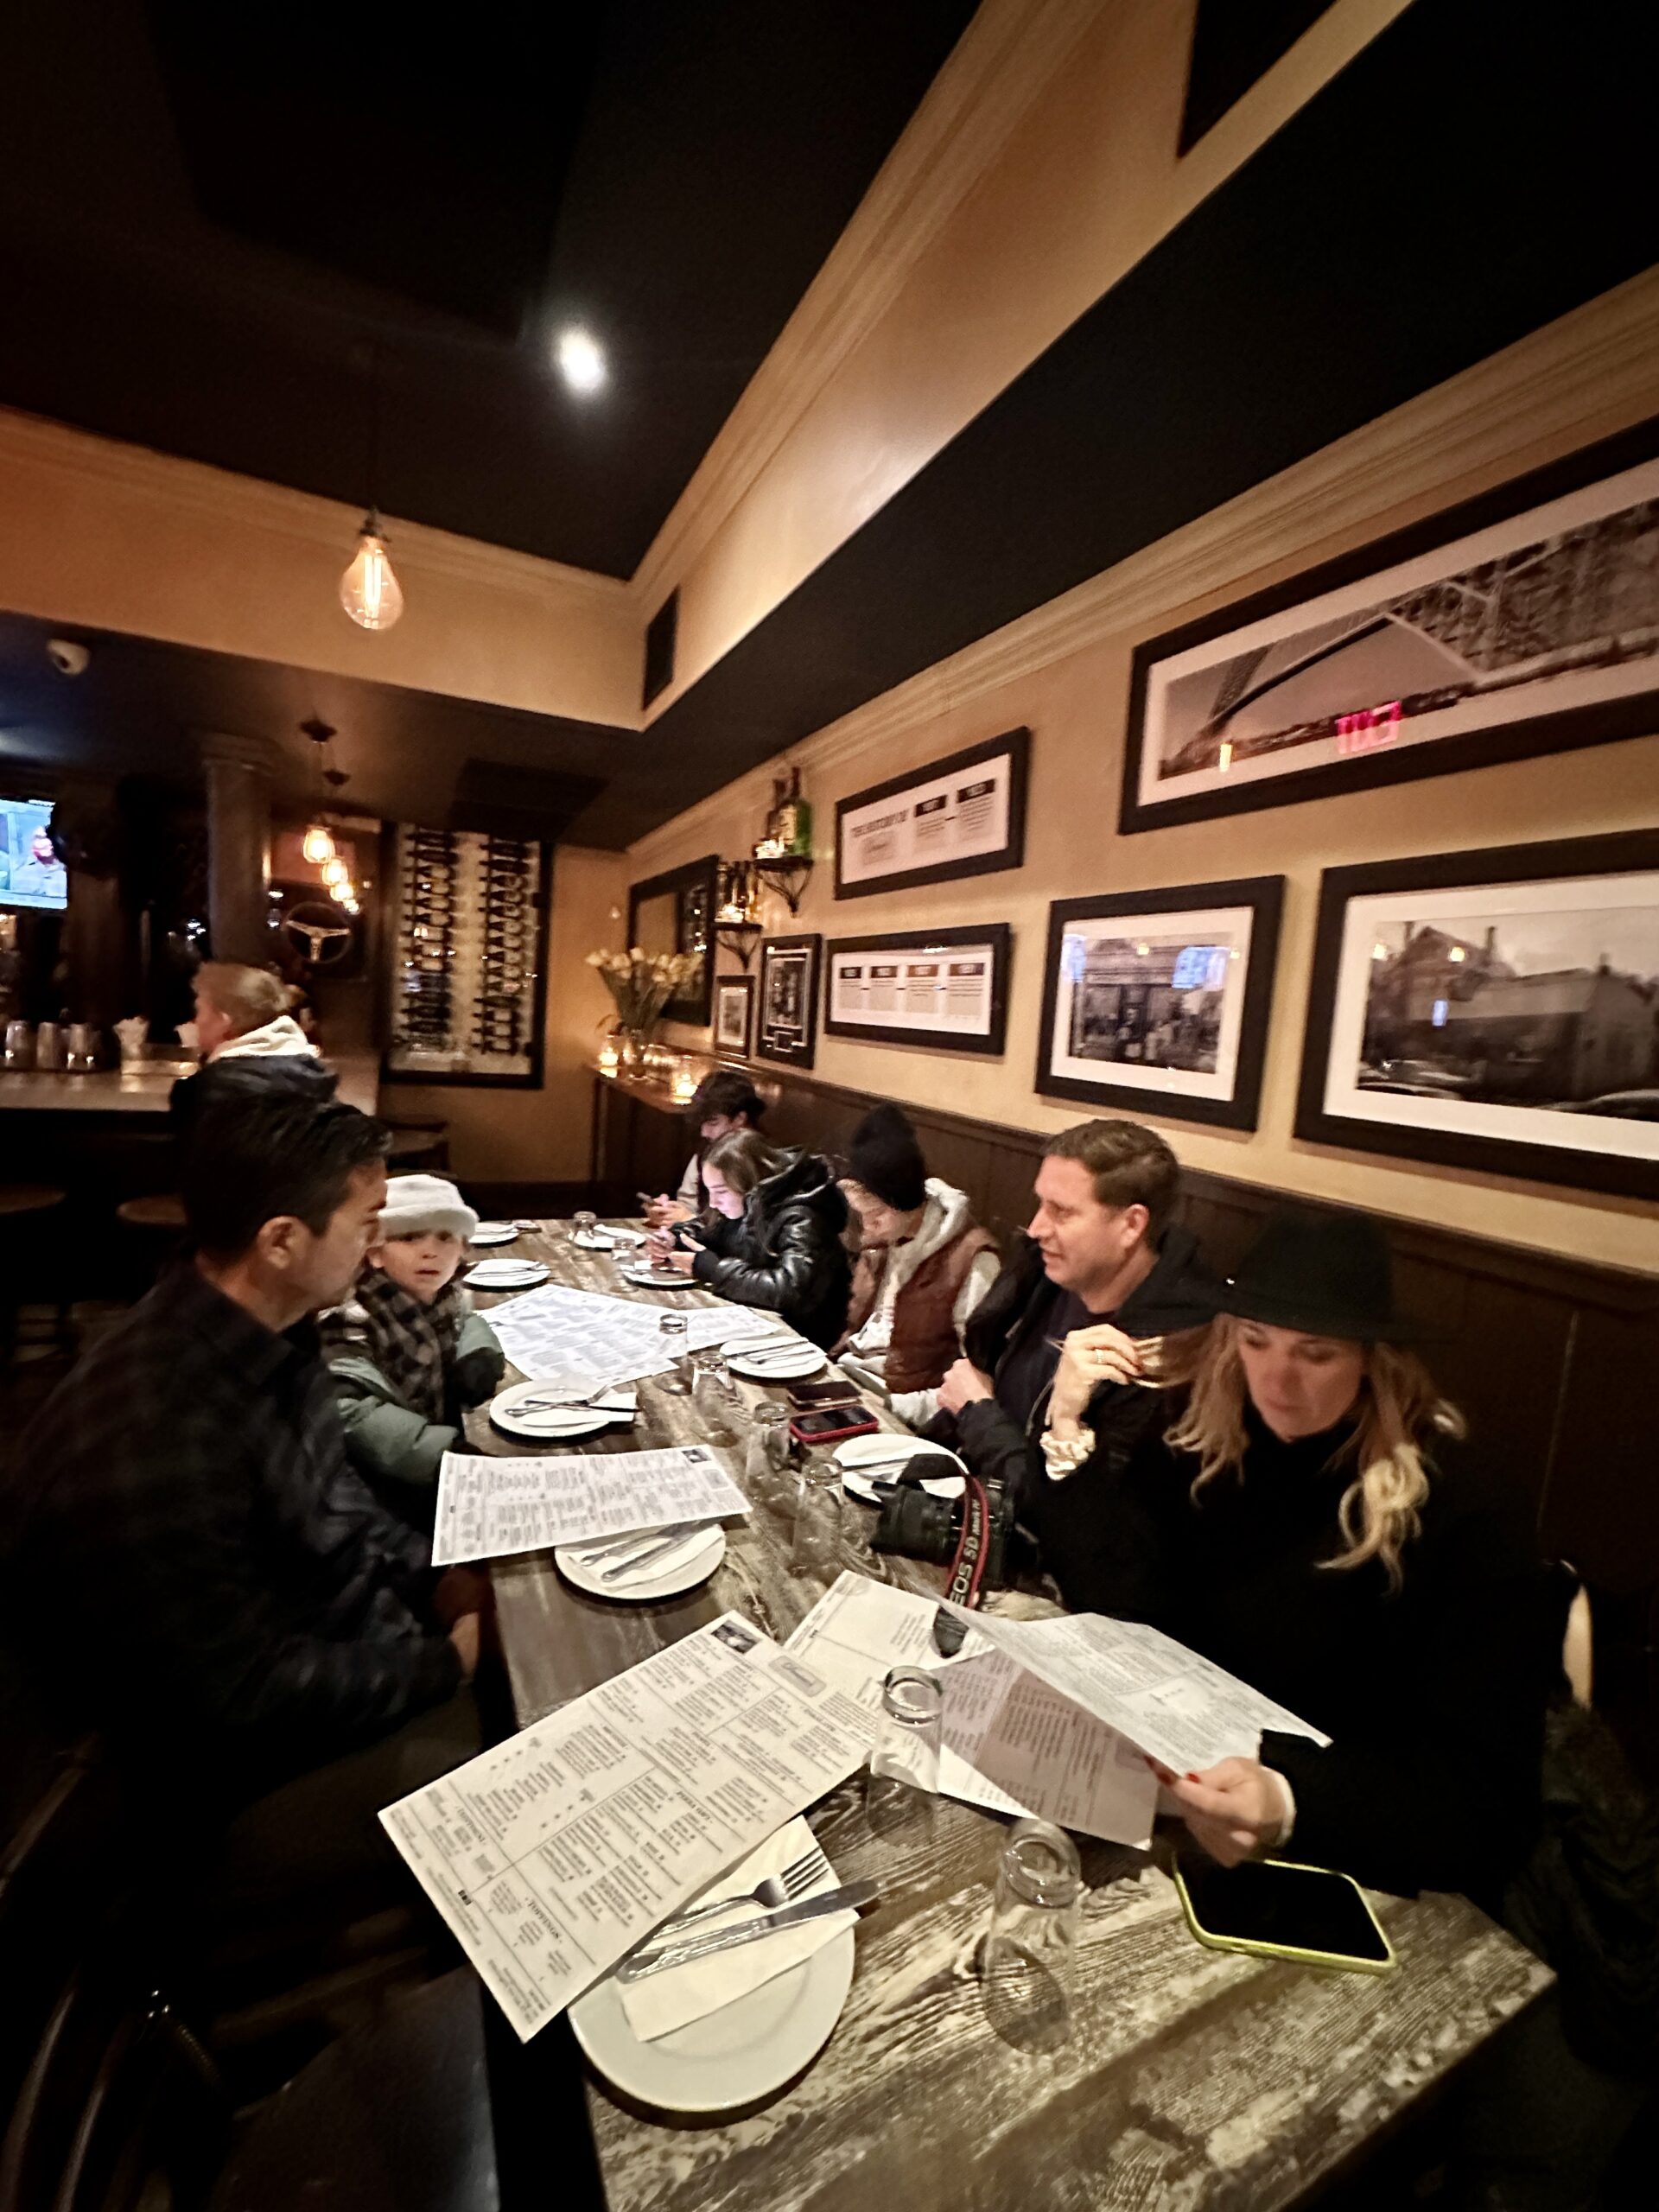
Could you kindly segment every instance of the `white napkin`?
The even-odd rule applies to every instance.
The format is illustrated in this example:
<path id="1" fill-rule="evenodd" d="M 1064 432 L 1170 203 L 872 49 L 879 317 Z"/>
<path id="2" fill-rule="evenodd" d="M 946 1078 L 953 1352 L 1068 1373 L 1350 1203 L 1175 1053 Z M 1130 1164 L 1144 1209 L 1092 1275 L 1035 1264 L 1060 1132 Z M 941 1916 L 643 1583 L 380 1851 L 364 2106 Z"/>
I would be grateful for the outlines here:
<path id="1" fill-rule="evenodd" d="M 806 1961 L 857 1921 L 856 1910 L 848 1910 L 677 1967 L 665 1968 L 637 1982 L 614 1984 L 631 2028 L 642 2041 L 651 2041 L 715 2012 Z M 815 1838 L 805 1819 L 797 1816 L 694 1901 L 698 1904 L 751 1891 L 764 1877 L 779 1873 L 813 1847 Z M 760 1916 L 760 1907 L 695 1922 L 683 1931 L 687 1937 L 739 1924 L 743 1918 Z M 798 1896 L 798 1901 L 836 1887 L 840 1878 L 831 1870 Z M 667 1939 L 661 1929 L 650 1939 L 653 1945 Z"/>

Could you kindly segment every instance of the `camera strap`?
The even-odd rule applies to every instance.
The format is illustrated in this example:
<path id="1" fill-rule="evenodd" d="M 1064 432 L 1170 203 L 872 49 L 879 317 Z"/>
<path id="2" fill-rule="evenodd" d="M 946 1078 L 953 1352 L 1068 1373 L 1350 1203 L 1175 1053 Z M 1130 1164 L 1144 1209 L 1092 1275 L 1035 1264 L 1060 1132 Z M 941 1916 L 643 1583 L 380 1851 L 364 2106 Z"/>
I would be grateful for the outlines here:
<path id="1" fill-rule="evenodd" d="M 961 1531 L 944 1592 L 948 1601 L 969 1608 L 978 1605 L 989 1546 L 991 1517 L 988 1496 L 983 1483 L 971 1472 L 965 1475 Z"/>

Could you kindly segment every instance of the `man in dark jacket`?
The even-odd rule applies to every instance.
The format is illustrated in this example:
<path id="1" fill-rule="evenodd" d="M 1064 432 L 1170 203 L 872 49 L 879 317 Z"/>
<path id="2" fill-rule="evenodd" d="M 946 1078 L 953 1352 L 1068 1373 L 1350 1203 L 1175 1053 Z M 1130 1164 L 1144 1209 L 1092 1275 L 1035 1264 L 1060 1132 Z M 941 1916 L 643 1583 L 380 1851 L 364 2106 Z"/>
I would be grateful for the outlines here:
<path id="1" fill-rule="evenodd" d="M 929 1434 L 956 1449 L 976 1473 L 1005 1487 L 1022 1518 L 1043 1542 L 1048 1491 L 1083 1469 L 1121 1467 L 1163 1407 L 1143 1344 L 1208 1323 L 1216 1310 L 1214 1287 L 1198 1262 L 1195 1239 L 1168 1222 L 1179 1189 L 1179 1167 L 1167 1143 L 1143 1124 L 1099 1119 L 1063 1132 L 1050 1142 L 1036 1180 L 1033 1219 L 965 1330 L 966 1354 L 947 1373 L 939 1393 L 941 1414 Z M 1074 1332 L 1084 1337 L 1101 1376 L 1085 1416 L 1091 1447 L 1068 1465 L 1050 1465 L 1044 1451 L 1045 1419 L 1062 1345 Z"/>
<path id="2" fill-rule="evenodd" d="M 277 1858 L 308 1844 L 346 1859 L 374 1851 L 373 1810 L 476 1748 L 476 1720 L 455 1696 L 477 1660 L 476 1615 L 444 1633 L 433 1617 L 428 1545 L 379 1507 L 346 1459 L 334 1393 L 307 1318 L 350 1289 L 376 1224 L 385 1190 L 384 1128 L 350 1106 L 276 1094 L 226 1100 L 201 1114 L 185 1163 L 182 1195 L 194 1249 L 109 1333 L 44 1406 L 20 1444 L 0 1506 L 0 1546 L 10 1619 L 25 1626 L 28 1652 L 75 1726 L 94 1725 L 145 1795 L 219 1815 L 326 1780 L 297 1822 L 276 1809 Z"/>

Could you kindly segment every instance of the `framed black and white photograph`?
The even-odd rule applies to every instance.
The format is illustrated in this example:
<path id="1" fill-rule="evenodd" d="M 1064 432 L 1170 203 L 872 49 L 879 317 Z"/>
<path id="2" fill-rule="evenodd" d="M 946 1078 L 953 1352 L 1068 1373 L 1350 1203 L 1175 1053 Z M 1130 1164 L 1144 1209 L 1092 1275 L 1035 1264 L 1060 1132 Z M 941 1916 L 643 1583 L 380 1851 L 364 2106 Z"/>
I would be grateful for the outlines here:
<path id="1" fill-rule="evenodd" d="M 908 1044 L 999 1055 L 1004 1051 L 1011 929 L 1005 923 L 832 940 L 826 950 L 825 1033 L 877 1043 Z"/>
<path id="2" fill-rule="evenodd" d="M 1646 1198 L 1659 1198 L 1659 830 L 1328 870 L 1323 878 L 1296 1135 L 1320 1143 Z"/>
<path id="3" fill-rule="evenodd" d="M 1030 738 L 1029 729 L 1021 728 L 843 798 L 836 805 L 835 896 L 837 899 L 868 895 L 1020 867 L 1023 863 Z"/>
<path id="4" fill-rule="evenodd" d="M 809 1068 L 813 1065 L 816 1046 L 817 1006 L 821 937 L 812 934 L 762 941 L 755 1051 L 759 1055 Z"/>
<path id="5" fill-rule="evenodd" d="M 1131 832 L 1630 737 L 1654 728 L 1659 671 L 1659 425 L 1650 423 L 1138 648 L 1134 657 L 1120 829 Z"/>
<path id="6" fill-rule="evenodd" d="M 1256 1122 L 1285 880 L 1272 876 L 1065 900 L 1051 905 L 1036 1086 L 1040 1094 L 1104 1105 L 1147 1110 L 1212 1125 L 1253 1129 Z"/>
<path id="7" fill-rule="evenodd" d="M 715 978 L 714 988 L 713 1042 L 716 1052 L 730 1058 L 748 1058 L 753 1050 L 755 980 L 748 976 L 721 975 Z"/>

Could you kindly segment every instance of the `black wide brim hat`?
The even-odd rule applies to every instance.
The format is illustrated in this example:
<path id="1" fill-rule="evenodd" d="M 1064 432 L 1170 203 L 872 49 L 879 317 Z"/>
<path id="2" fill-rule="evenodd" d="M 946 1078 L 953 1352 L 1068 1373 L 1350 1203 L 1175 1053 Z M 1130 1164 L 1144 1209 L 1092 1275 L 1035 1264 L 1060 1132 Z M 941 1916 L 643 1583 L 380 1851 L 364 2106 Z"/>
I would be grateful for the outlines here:
<path id="1" fill-rule="evenodd" d="M 1386 1233 L 1376 1221 L 1358 1214 L 1318 1215 L 1283 1209 L 1269 1217 L 1255 1245 L 1220 1292 L 1218 1309 L 1238 1318 L 1310 1335 L 1366 1343 L 1401 1343 L 1421 1339 L 1428 1332 L 1395 1308 L 1392 1256 Z"/>

